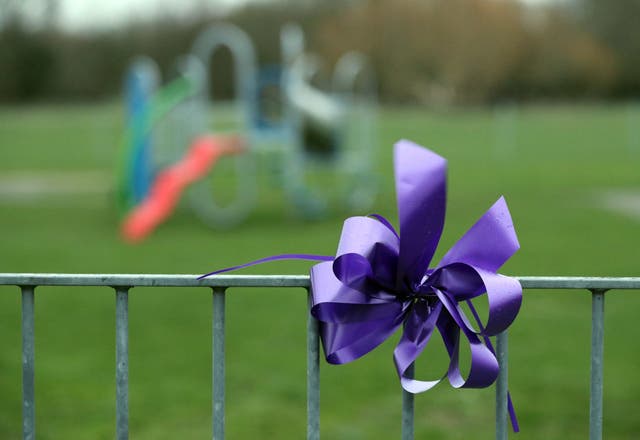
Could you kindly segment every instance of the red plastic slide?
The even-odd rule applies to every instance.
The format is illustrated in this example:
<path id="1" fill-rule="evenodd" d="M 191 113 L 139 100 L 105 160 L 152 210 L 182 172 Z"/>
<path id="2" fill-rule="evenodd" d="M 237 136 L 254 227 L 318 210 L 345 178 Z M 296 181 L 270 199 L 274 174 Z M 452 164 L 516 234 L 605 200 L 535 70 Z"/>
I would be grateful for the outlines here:
<path id="1" fill-rule="evenodd" d="M 121 231 L 123 238 L 129 242 L 139 242 L 147 236 L 163 221 L 173 212 L 183 190 L 190 184 L 205 176 L 221 156 L 233 154 L 237 154 L 243 151 L 242 141 L 238 137 L 209 135 L 197 138 L 191 145 L 182 160 L 159 173 L 152 186 L 147 198 L 127 215 L 122 224 Z"/>

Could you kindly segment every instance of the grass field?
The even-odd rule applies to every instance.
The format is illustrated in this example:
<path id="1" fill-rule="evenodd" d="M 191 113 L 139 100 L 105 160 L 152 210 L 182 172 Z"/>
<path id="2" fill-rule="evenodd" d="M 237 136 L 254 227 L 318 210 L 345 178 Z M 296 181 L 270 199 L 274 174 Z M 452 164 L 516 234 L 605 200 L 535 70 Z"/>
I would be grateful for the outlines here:
<path id="1" fill-rule="evenodd" d="M 522 248 L 501 272 L 522 275 L 640 276 L 639 220 L 602 209 L 597 195 L 607 192 L 640 190 L 640 150 L 630 145 L 627 107 L 538 106 L 521 108 L 500 127 L 491 111 L 476 110 L 430 113 L 414 109 L 387 109 L 381 112 L 376 172 L 380 190 L 375 211 L 396 219 L 390 154 L 393 142 L 406 137 L 431 148 L 449 159 L 449 197 L 446 227 L 437 258 L 503 193 L 508 200 Z M 260 202 L 248 220 L 234 230 L 208 230 L 185 205 L 145 243 L 132 247 L 119 240 L 112 194 L 103 191 L 0 198 L 0 272 L 147 273 L 202 273 L 272 254 L 295 252 L 333 254 L 345 214 L 340 211 L 314 223 L 298 220 L 262 172 Z M 211 343 L 211 299 L 208 290 L 134 289 L 130 296 L 130 426 L 133 439 L 207 438 L 210 434 Z M 115 430 L 114 335 L 114 295 L 110 289 L 74 288 L 38 288 L 36 296 L 36 407 L 38 439 L 113 439 Z M 303 290 L 230 290 L 227 300 L 227 434 L 229 439 L 300 439 L 305 431 L 305 296 Z M 588 435 L 590 294 L 527 290 L 521 312 L 510 333 L 510 387 L 521 423 L 520 439 L 585 439 Z M 72 175 L 89 171 L 108 180 L 116 158 L 121 124 L 117 106 L 0 108 L 0 180 L 23 175 Z M 396 338 L 349 366 L 321 366 L 321 435 L 327 439 L 398 439 L 400 427 L 400 391 L 391 356 Z M 606 306 L 604 438 L 627 439 L 640 437 L 640 379 L 640 348 L 635 337 L 640 294 L 611 291 Z M 416 439 L 484 439 L 493 438 L 494 390 L 457 391 L 446 384 L 416 398 Z M 19 290 L 0 286 L 0 438 L 13 439 L 21 436 L 21 351 Z M 308 263 L 280 262 L 249 269 L 242 273 L 307 273 Z M 418 365 L 420 374 L 439 374 L 445 368 L 436 354 L 431 363 L 428 353 Z"/>

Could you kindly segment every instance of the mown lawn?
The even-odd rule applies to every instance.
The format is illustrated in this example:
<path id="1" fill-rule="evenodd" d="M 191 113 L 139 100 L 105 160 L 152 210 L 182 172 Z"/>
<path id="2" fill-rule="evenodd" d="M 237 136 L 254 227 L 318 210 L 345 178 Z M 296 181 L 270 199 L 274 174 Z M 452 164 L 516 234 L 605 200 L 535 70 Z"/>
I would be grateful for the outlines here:
<path id="1" fill-rule="evenodd" d="M 533 106 L 500 115 L 487 109 L 431 113 L 411 108 L 385 109 L 380 116 L 376 179 L 380 186 L 375 211 L 395 219 L 391 150 L 394 141 L 405 137 L 429 147 L 449 159 L 449 198 L 446 227 L 437 256 L 442 254 L 501 195 L 507 196 L 522 248 L 501 272 L 522 275 L 640 276 L 639 220 L 602 209 L 597 195 L 606 190 L 640 191 L 640 150 L 635 143 L 627 107 Z M 336 212 L 317 222 L 300 221 L 262 170 L 260 202 L 248 220 L 235 229 L 219 231 L 206 228 L 185 205 L 146 242 L 132 247 L 118 239 L 116 210 L 110 192 L 38 197 L 0 197 L 0 272 L 143 273 L 201 273 L 272 254 L 295 252 L 333 254 L 345 212 Z M 130 437 L 137 439 L 205 438 L 210 435 L 211 341 L 211 299 L 208 290 L 133 289 L 130 296 Z M 36 295 L 36 398 L 37 432 L 40 439 L 113 438 L 115 430 L 114 335 L 114 293 L 109 289 L 40 287 Z M 231 439 L 264 438 L 303 439 L 305 427 L 305 336 L 306 302 L 304 290 L 230 290 L 227 299 L 227 436 Z M 588 434 L 590 294 L 527 290 L 521 312 L 510 335 L 510 386 L 521 424 L 520 439 L 584 439 Z M 0 177 L 88 171 L 110 178 L 123 125 L 115 105 L 0 108 Z M 339 367 L 322 364 L 322 437 L 330 439 L 386 439 L 399 437 L 400 391 L 391 356 L 393 340 L 355 363 Z M 640 362 L 635 323 L 640 309 L 640 295 L 628 291 L 607 294 L 606 315 L 604 438 L 630 439 L 640 434 L 640 381 L 636 377 Z M 416 438 L 453 439 L 484 439 L 493 437 L 494 403 L 493 390 L 459 391 L 445 384 L 416 398 Z M 0 287 L 0 439 L 21 437 L 21 353 L 19 289 L 13 287 Z M 280 262 L 249 269 L 244 273 L 307 273 L 309 263 Z M 428 353 L 418 366 L 419 373 L 438 376 L 445 368 L 438 353 Z"/>

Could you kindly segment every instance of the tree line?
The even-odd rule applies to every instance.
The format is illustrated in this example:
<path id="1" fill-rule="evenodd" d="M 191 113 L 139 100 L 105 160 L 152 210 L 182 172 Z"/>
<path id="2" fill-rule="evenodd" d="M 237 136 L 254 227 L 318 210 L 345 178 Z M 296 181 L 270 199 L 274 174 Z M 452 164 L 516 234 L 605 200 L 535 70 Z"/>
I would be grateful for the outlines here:
<path id="1" fill-rule="evenodd" d="M 150 21 L 127 22 L 115 30 L 86 33 L 70 33 L 44 22 L 37 26 L 28 23 L 18 11 L 0 20 L 0 102 L 107 99 L 119 95 L 128 63 L 137 55 L 145 54 L 156 60 L 165 74 L 170 71 L 176 58 L 188 51 L 196 35 L 208 24 L 217 20 L 230 21 L 243 28 L 251 36 L 262 63 L 278 63 L 280 56 L 278 34 L 280 27 L 287 22 L 298 22 L 305 29 L 309 50 L 323 57 L 329 67 L 346 50 L 360 50 L 369 56 L 377 73 L 381 99 L 385 102 L 439 105 L 474 104 L 533 99 L 617 99 L 640 94 L 640 28 L 633 22 L 640 14 L 640 0 L 619 0 L 611 2 L 583 0 L 563 6 L 528 6 L 516 1 L 498 0 L 390 0 L 315 1 L 299 2 L 282 0 L 269 3 L 249 4 L 222 17 L 204 14 L 188 19 L 163 16 Z M 227 68 L 216 86 L 222 94 L 229 93 L 231 77 Z"/>

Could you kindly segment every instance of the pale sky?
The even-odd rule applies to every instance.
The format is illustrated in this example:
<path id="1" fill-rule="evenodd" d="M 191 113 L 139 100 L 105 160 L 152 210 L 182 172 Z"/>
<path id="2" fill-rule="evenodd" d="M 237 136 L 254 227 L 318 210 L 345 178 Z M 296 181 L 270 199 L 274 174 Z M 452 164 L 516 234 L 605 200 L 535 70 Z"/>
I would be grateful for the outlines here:
<path id="1" fill-rule="evenodd" d="M 158 15 L 167 14 L 174 16 L 191 16 L 204 8 L 213 13 L 218 12 L 223 13 L 228 11 L 231 7 L 243 4 L 247 0 L 113 0 L 105 1 L 83 0 L 59 0 L 58 18 L 61 25 L 66 28 L 76 30 L 84 30 L 93 26 L 104 28 L 112 27 L 123 21 L 144 18 L 151 19 Z"/>
<path id="2" fill-rule="evenodd" d="M 234 7 L 250 2 L 266 2 L 270 0 L 105 0 L 101 1 L 91 0 L 57 0 L 57 23 L 66 29 L 78 31 L 88 30 L 92 28 L 106 29 L 116 26 L 124 21 L 148 18 L 152 19 L 158 15 L 167 14 L 178 17 L 182 16 L 186 17 L 193 16 L 196 12 L 205 9 L 212 13 L 225 13 Z M 36 21 L 42 14 L 42 0 L 22 0 L 27 8 L 32 9 Z M 564 0 L 520 0 L 526 3 L 535 4 L 558 2 Z"/>

